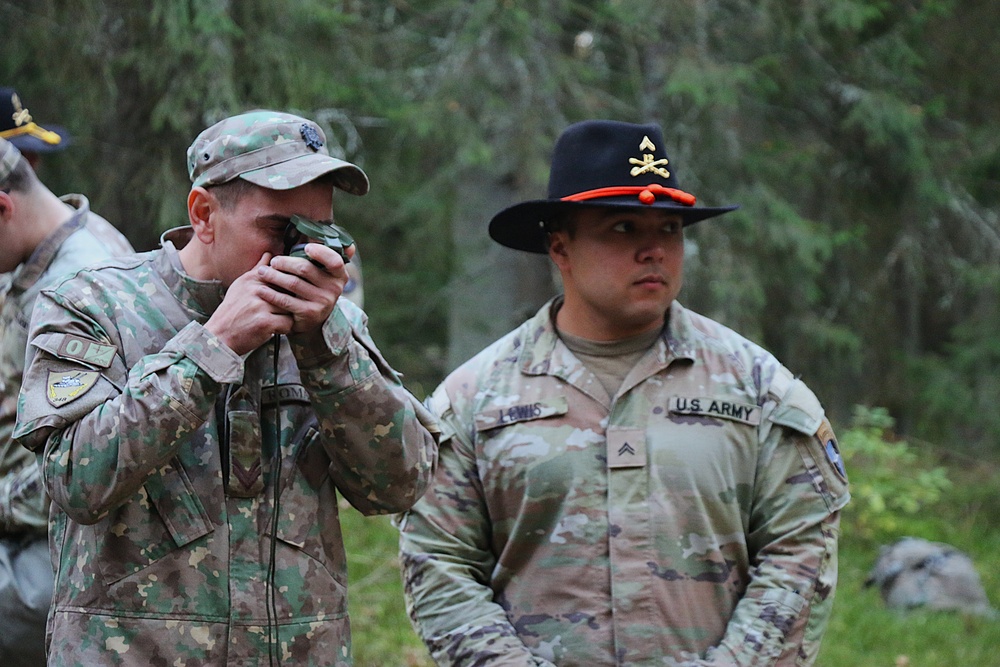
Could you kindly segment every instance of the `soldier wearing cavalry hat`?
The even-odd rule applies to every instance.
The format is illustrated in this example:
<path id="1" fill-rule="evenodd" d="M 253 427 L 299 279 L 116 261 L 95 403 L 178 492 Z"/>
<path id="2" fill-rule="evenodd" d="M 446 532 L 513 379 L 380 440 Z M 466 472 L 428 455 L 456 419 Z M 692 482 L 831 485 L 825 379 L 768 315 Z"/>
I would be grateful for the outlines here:
<path id="1" fill-rule="evenodd" d="M 439 665 L 805 665 L 814 661 L 830 611 L 836 582 L 839 511 L 850 498 L 834 435 L 814 394 L 767 351 L 724 326 L 683 307 L 677 300 L 681 288 L 684 227 L 735 209 L 703 206 L 681 187 L 659 126 L 588 120 L 568 127 L 555 144 L 547 198 L 519 203 L 496 214 L 489 223 L 490 237 L 507 247 L 549 255 L 560 273 L 564 290 L 533 317 L 454 371 L 427 401 L 442 428 L 437 474 L 428 494 L 398 520 L 406 597 L 413 624 Z"/>

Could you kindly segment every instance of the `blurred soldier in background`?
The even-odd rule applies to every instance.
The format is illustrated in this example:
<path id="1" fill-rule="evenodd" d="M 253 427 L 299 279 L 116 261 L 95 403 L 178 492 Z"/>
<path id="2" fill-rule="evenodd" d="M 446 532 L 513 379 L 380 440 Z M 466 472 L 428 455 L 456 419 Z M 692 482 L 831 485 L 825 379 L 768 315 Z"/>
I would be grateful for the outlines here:
<path id="1" fill-rule="evenodd" d="M 0 637 L 0 661 L 5 665 L 44 665 L 44 629 L 52 588 L 52 569 L 46 543 L 48 503 L 33 454 L 12 442 L 18 393 L 20 389 L 31 310 L 41 289 L 52 285 L 59 277 L 106 258 L 133 252 L 127 240 L 105 220 L 90 211 L 87 199 L 81 195 L 69 195 L 59 198 L 40 182 L 30 165 L 11 141 L 0 138 L 0 270 L 5 276 L 0 282 L 0 425 L 0 617 L 5 618 Z"/>

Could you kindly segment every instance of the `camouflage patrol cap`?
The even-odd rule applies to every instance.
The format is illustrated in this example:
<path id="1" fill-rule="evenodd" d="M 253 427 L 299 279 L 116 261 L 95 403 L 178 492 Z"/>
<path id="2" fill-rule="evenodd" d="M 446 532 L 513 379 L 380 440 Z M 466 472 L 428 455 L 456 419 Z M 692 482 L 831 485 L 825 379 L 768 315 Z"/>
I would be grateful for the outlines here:
<path id="1" fill-rule="evenodd" d="M 370 187 L 366 174 L 357 165 L 329 156 L 324 131 L 314 122 L 295 115 L 267 110 L 256 110 L 225 119 L 204 130 L 188 149 L 187 158 L 189 175 L 194 186 L 207 186 L 225 183 L 238 177 L 261 187 L 274 190 L 284 190 L 298 187 L 328 173 L 334 173 L 336 187 L 352 194 L 365 195 Z"/>
<path id="2" fill-rule="evenodd" d="M 0 184 L 4 183 L 20 161 L 21 154 L 15 145 L 0 137 Z"/>

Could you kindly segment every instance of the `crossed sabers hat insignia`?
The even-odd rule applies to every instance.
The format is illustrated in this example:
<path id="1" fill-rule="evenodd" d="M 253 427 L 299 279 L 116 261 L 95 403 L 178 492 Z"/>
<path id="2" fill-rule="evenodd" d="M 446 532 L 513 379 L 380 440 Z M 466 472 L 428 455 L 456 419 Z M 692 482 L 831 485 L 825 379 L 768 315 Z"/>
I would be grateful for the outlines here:
<path id="1" fill-rule="evenodd" d="M 668 159 L 664 158 L 656 160 L 652 154 L 643 154 L 643 159 L 629 158 L 629 164 L 637 165 L 630 170 L 630 175 L 634 177 L 650 171 L 664 178 L 669 178 L 670 174 L 668 170 L 661 167 L 669 164 Z M 650 139 L 645 135 L 638 149 L 643 150 L 655 151 L 655 146 Z"/>

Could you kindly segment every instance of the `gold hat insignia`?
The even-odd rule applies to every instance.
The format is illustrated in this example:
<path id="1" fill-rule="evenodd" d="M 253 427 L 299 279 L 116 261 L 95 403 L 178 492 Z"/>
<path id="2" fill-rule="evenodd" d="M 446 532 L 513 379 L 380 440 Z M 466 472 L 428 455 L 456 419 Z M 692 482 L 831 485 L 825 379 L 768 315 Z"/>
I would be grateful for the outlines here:
<path id="1" fill-rule="evenodd" d="M 650 153 L 644 153 L 641 160 L 637 158 L 630 158 L 628 163 L 635 165 L 630 171 L 630 175 L 634 177 L 650 172 L 658 175 L 666 179 L 670 177 L 670 172 L 663 167 L 669 163 L 666 158 L 658 159 L 652 154 L 655 150 L 655 146 L 648 136 L 645 136 L 639 146 L 640 151 L 648 150 Z"/>
<path id="2" fill-rule="evenodd" d="M 12 118 L 16 126 L 20 126 L 31 122 L 32 118 L 28 110 L 22 107 L 21 103 L 17 94 L 15 92 L 11 98 L 12 104 L 14 108 L 14 112 Z"/>

